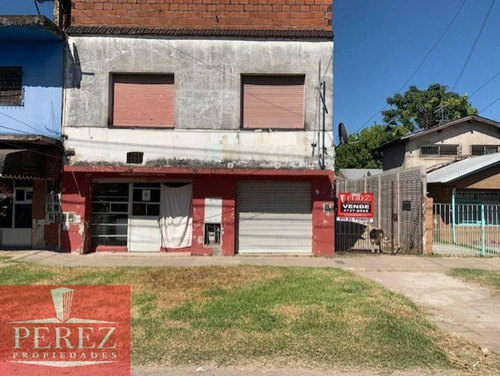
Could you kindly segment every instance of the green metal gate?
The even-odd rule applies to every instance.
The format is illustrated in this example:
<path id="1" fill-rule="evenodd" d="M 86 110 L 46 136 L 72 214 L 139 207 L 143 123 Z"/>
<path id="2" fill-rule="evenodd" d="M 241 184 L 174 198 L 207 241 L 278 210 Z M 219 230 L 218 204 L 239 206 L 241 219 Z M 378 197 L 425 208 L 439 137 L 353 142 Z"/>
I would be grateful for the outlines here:
<path id="1" fill-rule="evenodd" d="M 433 206 L 433 253 L 442 255 L 453 256 L 500 256 L 500 205 L 470 204 L 445 204 L 435 203 Z"/>

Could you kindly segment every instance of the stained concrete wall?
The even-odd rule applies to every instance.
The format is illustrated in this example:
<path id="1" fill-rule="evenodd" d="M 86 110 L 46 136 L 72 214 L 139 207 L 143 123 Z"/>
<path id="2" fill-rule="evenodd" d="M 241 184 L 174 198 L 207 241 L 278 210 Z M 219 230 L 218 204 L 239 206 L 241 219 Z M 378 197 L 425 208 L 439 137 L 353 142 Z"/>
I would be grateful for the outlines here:
<path id="1" fill-rule="evenodd" d="M 64 132 L 68 137 L 66 146 L 76 151 L 69 163 L 99 162 L 124 163 L 127 151 L 145 151 L 145 160 L 164 159 L 182 159 L 302 167 L 316 166 L 312 148 L 319 120 L 317 87 L 319 82 L 318 73 L 320 60 L 327 87 L 327 104 L 330 111 L 333 106 L 333 81 L 332 64 L 328 65 L 333 52 L 333 43 L 329 41 L 267 41 L 175 39 L 177 40 L 126 37 L 81 36 L 69 37 L 65 60 L 66 65 Z M 175 129 L 122 129 L 110 127 L 108 123 L 110 108 L 110 78 L 112 73 L 173 73 L 175 84 Z M 305 74 L 305 129 L 279 131 L 241 130 L 241 74 Z M 327 115 L 327 129 L 332 130 L 332 117 Z M 333 149 L 329 148 L 329 155 L 333 156 Z"/>

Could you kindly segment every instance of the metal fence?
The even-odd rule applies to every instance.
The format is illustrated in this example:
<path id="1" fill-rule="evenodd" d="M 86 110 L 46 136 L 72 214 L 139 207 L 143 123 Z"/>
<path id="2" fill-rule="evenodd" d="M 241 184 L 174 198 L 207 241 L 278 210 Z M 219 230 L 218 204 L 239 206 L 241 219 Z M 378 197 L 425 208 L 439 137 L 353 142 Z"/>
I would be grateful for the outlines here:
<path id="1" fill-rule="evenodd" d="M 361 193 L 373 193 L 375 197 L 374 208 L 374 218 L 373 223 L 336 222 L 336 252 L 359 251 L 375 251 L 378 247 L 375 240 L 370 238 L 373 229 L 384 231 L 381 246 L 384 252 L 398 251 L 402 253 L 424 253 L 426 231 L 425 226 L 426 180 L 426 173 L 423 167 L 412 168 L 388 171 L 380 175 L 354 180 L 336 181 L 336 195 L 342 192 Z"/>
<path id="2" fill-rule="evenodd" d="M 450 256 L 500 256 L 500 205 L 468 204 L 445 204 L 435 203 L 433 206 L 433 253 Z"/>

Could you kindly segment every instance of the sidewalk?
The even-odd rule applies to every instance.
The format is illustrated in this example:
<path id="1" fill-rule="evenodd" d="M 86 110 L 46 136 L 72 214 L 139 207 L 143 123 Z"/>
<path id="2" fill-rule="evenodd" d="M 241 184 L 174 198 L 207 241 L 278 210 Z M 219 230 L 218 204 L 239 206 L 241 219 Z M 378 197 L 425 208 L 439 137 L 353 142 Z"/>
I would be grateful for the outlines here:
<path id="1" fill-rule="evenodd" d="M 411 271 L 444 272 L 451 268 L 472 268 L 492 270 L 500 270 L 500 258 L 451 258 L 431 257 L 376 255 L 360 255 L 338 256 L 331 258 L 327 258 L 303 256 L 237 256 L 231 257 L 199 256 L 188 256 L 181 254 L 172 254 L 150 253 L 140 254 L 124 253 L 92 253 L 84 255 L 79 255 L 49 251 L 31 251 L 0 251 L 0 256 L 5 255 L 19 260 L 47 265 L 62 266 L 91 266 L 114 267 L 126 266 L 159 267 L 169 266 L 184 267 L 244 265 L 298 266 L 311 267 L 332 267 L 350 270 L 358 272 L 381 271 Z"/>
<path id="2" fill-rule="evenodd" d="M 404 295 L 425 309 L 429 319 L 447 331 L 466 338 L 473 341 L 479 345 L 500 354 L 500 296 L 494 294 L 487 288 L 481 287 L 472 283 L 466 283 L 439 272 L 431 272 L 413 271 L 409 272 L 393 271 L 386 271 L 378 272 L 371 271 L 358 273 L 363 276 L 379 283 L 393 292 Z"/>

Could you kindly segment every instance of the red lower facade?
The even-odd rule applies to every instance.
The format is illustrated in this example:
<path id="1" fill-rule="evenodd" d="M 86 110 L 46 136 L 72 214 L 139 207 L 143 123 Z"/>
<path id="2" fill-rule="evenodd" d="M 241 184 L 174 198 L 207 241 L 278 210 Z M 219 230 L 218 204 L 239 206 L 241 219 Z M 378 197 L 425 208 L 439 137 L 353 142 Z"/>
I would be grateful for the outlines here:
<path id="1" fill-rule="evenodd" d="M 192 183 L 192 239 L 190 247 L 178 248 L 158 247 L 157 252 L 182 252 L 192 255 L 217 255 L 232 256 L 238 253 L 238 207 L 237 186 L 243 182 L 277 182 L 282 183 L 306 182 L 311 184 L 311 219 L 312 232 L 310 248 L 310 254 L 317 256 L 332 256 L 334 252 L 334 219 L 333 172 L 324 170 L 226 169 L 183 168 L 167 167 L 158 168 L 117 166 L 113 167 L 103 166 L 64 166 L 62 178 L 62 191 L 61 206 L 67 222 L 62 227 L 61 250 L 81 254 L 95 251 L 120 252 L 130 252 L 128 244 L 102 244 L 96 242 L 95 225 L 92 220 L 97 218 L 95 213 L 93 188 L 96 183 L 103 182 L 138 184 L 171 181 L 186 181 Z M 219 198 L 222 207 L 220 229 L 220 240 L 217 246 L 206 245 L 205 222 L 206 199 L 215 197 Z"/>

